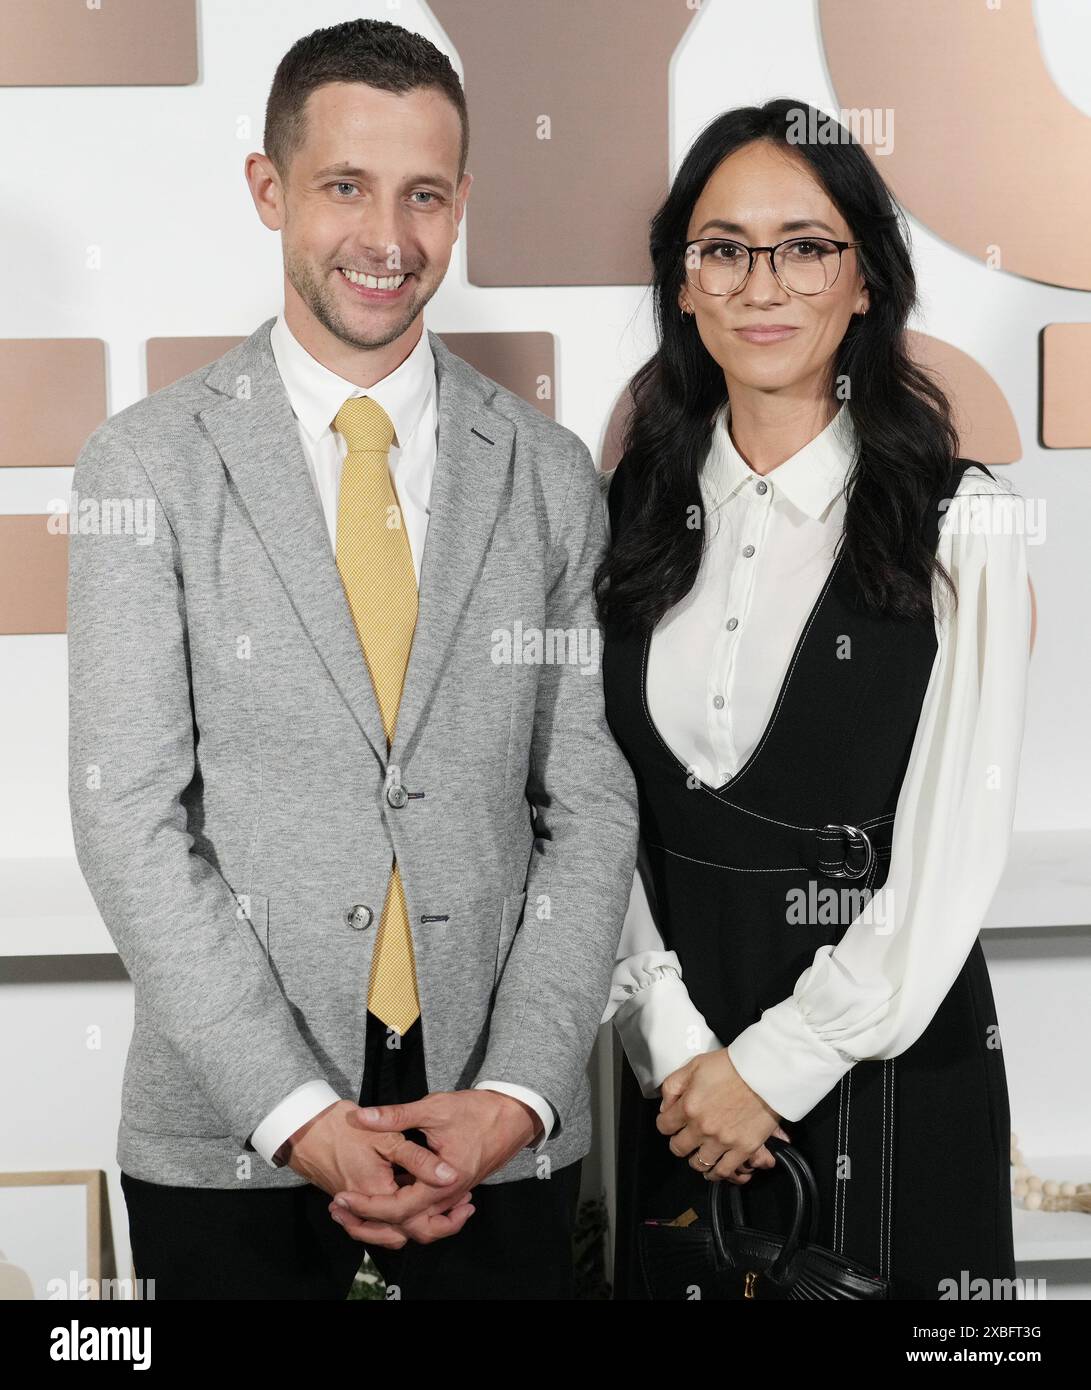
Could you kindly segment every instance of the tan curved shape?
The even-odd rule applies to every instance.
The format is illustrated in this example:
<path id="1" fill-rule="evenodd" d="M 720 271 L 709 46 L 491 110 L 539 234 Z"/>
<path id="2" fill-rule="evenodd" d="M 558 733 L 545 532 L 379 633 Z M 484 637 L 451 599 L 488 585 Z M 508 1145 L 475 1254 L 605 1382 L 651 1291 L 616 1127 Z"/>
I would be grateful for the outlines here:
<path id="1" fill-rule="evenodd" d="M 1058 90 L 1041 55 L 1030 0 L 1006 0 L 996 9 L 979 0 L 917 0 L 876 5 L 875 0 L 820 0 L 821 33 L 831 80 L 841 110 L 880 109 L 894 114 L 893 152 L 873 158 L 900 202 L 939 236 L 985 263 L 1047 284 L 1091 290 L 1091 176 L 1091 120 Z"/>
<path id="2" fill-rule="evenodd" d="M 1016 462 L 1023 454 L 1016 420 L 998 384 L 975 359 L 952 345 L 924 334 L 909 331 L 907 335 L 907 348 L 914 361 L 936 377 L 950 399 L 960 442 L 959 454 L 990 466 Z M 601 452 L 600 471 L 609 472 L 618 465 L 622 452 L 622 438 L 632 404 L 626 385 L 617 398 L 607 421 Z"/>
<path id="3" fill-rule="evenodd" d="M 936 378 L 948 396 L 959 435 L 959 455 L 990 466 L 1008 464 L 1020 460 L 1023 452 L 1017 423 L 1007 400 L 993 377 L 970 355 L 948 343 L 926 334 L 909 331 L 907 335 L 907 347 L 914 361 Z"/>

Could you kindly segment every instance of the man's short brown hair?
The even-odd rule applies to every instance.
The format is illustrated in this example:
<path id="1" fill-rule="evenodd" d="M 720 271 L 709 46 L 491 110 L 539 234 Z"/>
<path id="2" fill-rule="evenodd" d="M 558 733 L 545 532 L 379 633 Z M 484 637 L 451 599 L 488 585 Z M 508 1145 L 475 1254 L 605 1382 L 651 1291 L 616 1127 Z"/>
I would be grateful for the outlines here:
<path id="1" fill-rule="evenodd" d="M 284 180 L 292 158 L 305 139 L 305 106 L 311 91 L 330 82 L 360 82 L 385 91 L 400 93 L 423 87 L 436 87 L 446 95 L 458 111 L 462 131 L 457 185 L 462 180 L 468 157 L 469 133 L 468 114 L 462 85 L 448 58 L 427 39 L 388 21 L 358 19 L 315 31 L 297 41 L 281 60 L 275 73 L 266 108 L 264 134 L 265 153 Z"/>

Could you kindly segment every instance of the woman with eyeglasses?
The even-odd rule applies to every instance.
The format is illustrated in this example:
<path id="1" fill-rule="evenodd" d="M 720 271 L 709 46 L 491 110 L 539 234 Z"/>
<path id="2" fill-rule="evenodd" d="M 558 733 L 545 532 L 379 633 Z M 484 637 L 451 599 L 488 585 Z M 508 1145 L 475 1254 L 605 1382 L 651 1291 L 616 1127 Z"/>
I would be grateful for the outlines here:
<path id="1" fill-rule="evenodd" d="M 916 300 L 915 276 L 894 203 L 875 166 L 842 126 L 837 143 L 803 143 L 819 113 L 788 99 L 722 114 L 696 138 L 650 228 L 658 350 L 634 377 L 623 455 L 608 484 L 611 545 L 596 578 L 608 720 L 637 777 L 641 820 L 640 855 L 608 1007 L 626 1051 L 620 1121 L 615 1297 L 650 1298 L 637 1251 L 640 1223 L 707 1220 L 713 1183 L 739 1183 L 747 1226 L 785 1234 L 793 1197 L 765 1141 L 788 1138 L 813 1167 L 821 1207 L 816 1242 L 889 1282 L 891 1298 L 940 1299 L 976 1280 L 1015 1277 L 1009 1177 L 1009 1108 L 997 1016 L 978 933 L 1008 854 L 1022 735 L 1032 610 L 1019 501 L 980 465 L 960 458 L 948 399 L 908 354 L 905 325 Z"/>

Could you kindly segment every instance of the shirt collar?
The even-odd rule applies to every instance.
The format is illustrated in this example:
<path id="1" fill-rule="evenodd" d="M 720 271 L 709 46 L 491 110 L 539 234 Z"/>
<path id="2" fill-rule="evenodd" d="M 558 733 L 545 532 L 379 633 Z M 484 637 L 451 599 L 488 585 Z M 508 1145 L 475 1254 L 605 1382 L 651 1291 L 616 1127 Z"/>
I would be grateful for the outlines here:
<path id="1" fill-rule="evenodd" d="M 716 416 L 711 444 L 701 477 L 711 507 L 719 506 L 748 483 L 757 482 L 762 476 L 773 489 L 773 495 L 781 494 L 798 509 L 815 520 L 821 519 L 833 501 L 842 491 L 855 458 L 856 436 L 847 407 L 844 403 L 830 422 L 816 437 L 766 475 L 758 475 L 744 460 L 732 441 L 729 429 L 730 402 L 726 402 Z"/>
<path id="2" fill-rule="evenodd" d="M 314 443 L 332 426 L 332 421 L 347 398 L 366 395 L 376 400 L 393 422 L 396 446 L 404 447 L 419 422 L 430 393 L 435 388 L 435 363 L 427 331 L 423 326 L 417 343 L 403 362 L 385 377 L 368 388 L 363 388 L 342 378 L 319 362 L 297 341 L 280 314 L 271 331 L 270 342 L 276 364 L 293 410 L 309 439 Z"/>

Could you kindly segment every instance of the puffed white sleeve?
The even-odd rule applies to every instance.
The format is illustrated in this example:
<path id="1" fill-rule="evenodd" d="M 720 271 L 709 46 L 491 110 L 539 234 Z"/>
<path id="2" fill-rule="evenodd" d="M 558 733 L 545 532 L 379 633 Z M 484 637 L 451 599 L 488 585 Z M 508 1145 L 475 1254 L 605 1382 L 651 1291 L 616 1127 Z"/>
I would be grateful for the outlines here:
<path id="1" fill-rule="evenodd" d="M 677 953 L 667 950 L 650 903 L 644 879 L 647 872 L 646 855 L 641 842 L 628 907 L 621 934 L 608 1002 L 601 1023 L 612 1020 L 645 1098 L 656 1096 L 665 1077 L 700 1053 L 723 1047 L 688 994 Z"/>
<path id="2" fill-rule="evenodd" d="M 975 470 L 966 470 L 941 527 L 937 550 L 959 594 L 955 613 L 937 590 L 937 651 L 896 809 L 887 882 L 835 944 L 823 945 L 795 984 L 793 994 L 770 1008 L 728 1044 L 728 1053 L 743 1080 L 786 1120 L 801 1120 L 857 1061 L 893 1058 L 917 1041 L 949 991 L 974 944 L 1004 868 L 1010 844 L 1024 722 L 1031 618 L 1022 500 Z"/>

